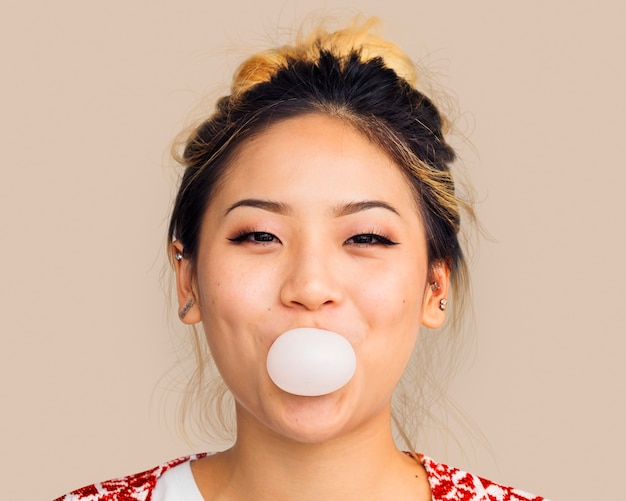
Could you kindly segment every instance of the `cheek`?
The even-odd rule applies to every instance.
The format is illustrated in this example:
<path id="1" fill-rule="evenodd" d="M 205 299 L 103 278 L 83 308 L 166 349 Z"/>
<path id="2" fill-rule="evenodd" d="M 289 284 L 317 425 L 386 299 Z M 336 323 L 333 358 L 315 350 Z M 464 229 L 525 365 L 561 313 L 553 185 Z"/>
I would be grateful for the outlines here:
<path id="1" fill-rule="evenodd" d="M 249 326 L 254 323 L 249 316 L 242 315 L 242 311 L 251 310 L 250 304 L 255 304 L 251 291 L 254 288 L 241 285 L 239 271 L 222 266 L 204 270 L 204 280 L 200 279 L 198 289 L 202 314 L 202 322 L 207 342 L 214 361 L 227 387 L 235 394 L 240 394 L 242 381 L 253 381 L 257 379 L 256 369 L 259 365 L 257 358 L 262 351 L 262 337 L 255 331 L 251 331 Z"/>
<path id="2" fill-rule="evenodd" d="M 421 314 L 426 276 L 425 267 L 411 259 L 396 270 L 380 275 L 375 286 L 370 283 L 362 286 L 363 293 L 367 300 L 361 307 L 367 309 L 372 334 L 370 339 L 363 345 L 364 351 L 362 355 L 367 366 L 379 376 L 386 374 L 385 380 L 399 378 L 411 355 L 421 326 Z M 375 380 L 372 384 L 378 384 Z"/>
<path id="3" fill-rule="evenodd" d="M 213 260 L 210 265 L 198 270 L 199 290 L 201 307 L 203 311 L 203 318 L 206 322 L 213 323 L 217 322 L 219 327 L 233 327 L 248 318 L 268 308 L 264 302 L 269 301 L 271 294 L 269 290 L 270 278 L 261 275 L 257 271 L 247 270 L 240 265 L 235 265 L 226 260 Z M 246 315 L 241 314 L 246 311 Z"/>
<path id="4" fill-rule="evenodd" d="M 264 366 L 261 361 L 269 347 L 268 325 L 272 307 L 271 301 L 274 296 L 270 289 L 273 281 L 256 271 L 247 269 L 239 263 L 233 263 L 225 259 L 206 260 L 207 265 L 198 267 L 198 291 L 204 329 L 209 347 L 216 363 L 230 388 L 233 383 L 233 379 L 237 374 L 227 374 L 235 368 L 237 373 L 245 370 L 256 373 L 248 375 L 247 379 L 259 377 L 255 371 Z"/>
<path id="5" fill-rule="evenodd" d="M 391 327 L 397 327 L 414 325 L 419 326 L 424 295 L 424 287 L 426 276 L 415 263 L 410 262 L 407 266 L 400 266 L 398 270 L 387 271 L 381 274 L 373 280 L 361 283 L 361 297 L 365 298 L 363 306 L 369 308 L 371 313 L 375 314 L 376 322 L 384 322 Z"/>

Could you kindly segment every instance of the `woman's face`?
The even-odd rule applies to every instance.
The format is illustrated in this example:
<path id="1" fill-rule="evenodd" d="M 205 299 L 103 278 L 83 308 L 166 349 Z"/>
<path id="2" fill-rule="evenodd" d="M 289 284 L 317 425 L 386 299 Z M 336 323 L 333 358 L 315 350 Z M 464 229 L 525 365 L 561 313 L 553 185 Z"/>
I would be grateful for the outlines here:
<path id="1" fill-rule="evenodd" d="M 436 295 L 446 291 L 447 279 L 445 270 L 433 278 L 428 267 L 425 234 L 414 195 L 399 168 L 384 153 L 343 121 L 316 115 L 308 115 L 280 122 L 242 145 L 234 157 L 226 178 L 207 209 L 202 225 L 195 277 L 187 281 L 179 268 L 179 294 L 193 290 L 198 302 L 188 321 L 202 321 L 214 359 L 237 404 L 239 418 L 300 442 L 325 441 L 376 420 L 389 420 L 390 397 L 408 361 L 422 323 L 435 327 L 443 320 Z M 297 327 L 315 327 L 334 331 L 345 337 L 356 351 L 357 367 L 353 380 L 336 392 L 321 397 L 303 397 L 285 393 L 272 383 L 266 369 L 266 357 L 271 344 L 281 333 Z M 436 291 L 427 284 L 434 279 L 443 287 Z"/>

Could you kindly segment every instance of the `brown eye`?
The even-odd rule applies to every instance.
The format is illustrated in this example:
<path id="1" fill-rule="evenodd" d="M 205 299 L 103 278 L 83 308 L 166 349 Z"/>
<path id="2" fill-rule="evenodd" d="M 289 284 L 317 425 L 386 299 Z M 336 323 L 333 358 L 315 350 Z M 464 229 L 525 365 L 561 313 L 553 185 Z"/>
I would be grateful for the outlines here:
<path id="1" fill-rule="evenodd" d="M 263 244 L 275 242 L 281 242 L 275 235 L 267 232 L 244 232 L 234 237 L 229 239 L 231 242 L 240 243 L 246 242 Z"/>
<path id="2" fill-rule="evenodd" d="M 359 234 L 352 237 L 346 240 L 345 244 L 349 245 L 364 246 L 380 245 L 387 246 L 397 245 L 398 244 L 381 235 L 371 233 L 366 234 Z"/>

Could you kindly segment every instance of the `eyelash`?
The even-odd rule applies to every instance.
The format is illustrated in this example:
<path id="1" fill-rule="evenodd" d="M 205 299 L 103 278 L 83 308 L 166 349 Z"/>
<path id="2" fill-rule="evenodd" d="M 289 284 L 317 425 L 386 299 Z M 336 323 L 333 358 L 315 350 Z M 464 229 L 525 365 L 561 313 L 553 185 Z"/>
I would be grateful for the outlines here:
<path id="1" fill-rule="evenodd" d="M 276 236 L 271 233 L 263 231 L 258 231 L 247 229 L 243 229 L 233 237 L 227 239 L 234 243 L 243 243 L 248 242 L 259 245 L 266 245 L 275 241 L 280 242 L 280 240 Z M 268 238 L 270 239 L 256 239 L 261 237 Z"/>
<path id="2" fill-rule="evenodd" d="M 281 243 L 280 239 L 271 233 L 262 231 L 256 231 L 248 229 L 244 229 L 232 237 L 227 239 L 234 243 L 244 243 L 249 242 L 258 245 L 266 245 L 275 242 Z M 375 232 L 356 234 L 345 241 L 343 245 L 353 245 L 359 247 L 376 246 L 374 245 L 391 246 L 398 245 L 398 243 L 383 235 Z M 366 239 L 366 242 L 362 241 L 358 242 L 357 239 Z"/>
<path id="3" fill-rule="evenodd" d="M 391 246 L 398 245 L 398 242 L 394 242 L 389 238 L 381 234 L 374 232 L 369 232 L 355 235 L 349 238 L 343 245 L 347 244 L 351 241 L 353 241 L 350 245 L 354 245 L 358 247 L 363 247 L 377 245 L 387 246 Z M 369 242 L 358 242 L 354 241 L 356 239 L 360 237 L 362 238 L 365 237 Z"/>

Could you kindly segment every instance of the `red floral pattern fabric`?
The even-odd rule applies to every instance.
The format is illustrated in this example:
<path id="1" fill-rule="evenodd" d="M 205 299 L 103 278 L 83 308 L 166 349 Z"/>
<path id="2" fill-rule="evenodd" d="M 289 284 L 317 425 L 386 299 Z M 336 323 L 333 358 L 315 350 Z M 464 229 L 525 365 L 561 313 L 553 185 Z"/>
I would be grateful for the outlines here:
<path id="1" fill-rule="evenodd" d="M 418 455 L 427 472 L 432 492 L 432 501 L 549 501 L 543 497 L 535 496 L 513 488 L 504 486 L 434 461 L 426 456 Z M 55 499 L 54 501 L 151 501 L 153 490 L 159 477 L 167 470 L 185 462 L 206 456 L 206 453 L 177 459 L 152 469 L 133 475 L 87 486 Z"/>
<path id="2" fill-rule="evenodd" d="M 76 490 L 66 495 L 53 500 L 55 501 L 151 501 L 152 497 L 152 492 L 159 477 L 166 471 L 182 463 L 206 456 L 206 454 L 199 454 L 173 460 L 157 467 L 140 473 L 87 486 Z"/>
<path id="3" fill-rule="evenodd" d="M 420 455 L 421 460 L 427 472 L 431 488 L 433 501 L 548 501 L 546 498 L 530 494 L 511 487 L 507 487 L 443 464 L 438 463 L 427 457 Z"/>

